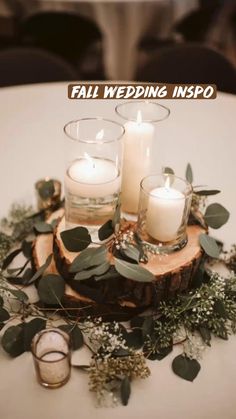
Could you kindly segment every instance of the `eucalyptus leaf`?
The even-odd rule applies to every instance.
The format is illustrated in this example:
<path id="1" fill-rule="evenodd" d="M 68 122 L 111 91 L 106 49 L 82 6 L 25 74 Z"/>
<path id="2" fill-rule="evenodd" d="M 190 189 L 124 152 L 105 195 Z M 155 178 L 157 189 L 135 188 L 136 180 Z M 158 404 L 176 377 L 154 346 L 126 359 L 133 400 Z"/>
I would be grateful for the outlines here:
<path id="1" fill-rule="evenodd" d="M 128 405 L 129 398 L 130 398 L 131 391 L 131 387 L 129 378 L 127 376 L 122 380 L 121 385 L 121 389 L 120 387 L 121 395 L 121 399 L 122 403 L 124 406 Z"/>
<path id="2" fill-rule="evenodd" d="M 110 280 L 120 278 L 120 274 L 116 271 L 113 265 L 111 265 L 108 271 L 104 274 L 97 276 L 95 274 L 94 278 L 96 281 L 105 280 Z"/>
<path id="3" fill-rule="evenodd" d="M 75 252 L 79 252 L 87 248 L 91 242 L 91 237 L 89 233 L 87 228 L 83 227 L 75 227 L 75 228 L 68 230 L 63 231 L 61 234 L 61 238 L 63 242 L 64 245 L 68 251 Z"/>
<path id="4" fill-rule="evenodd" d="M 9 289 L 7 290 L 17 299 L 21 302 L 26 302 L 28 301 L 28 297 L 26 293 L 21 290 Z"/>
<path id="5" fill-rule="evenodd" d="M 40 222 L 35 223 L 34 227 L 37 232 L 39 233 L 43 233 L 45 234 L 54 232 L 53 231 L 53 227 L 52 225 L 42 221 L 38 221 Z"/>
<path id="6" fill-rule="evenodd" d="M 120 202 L 118 202 L 112 221 L 112 225 L 113 231 L 116 231 L 118 225 L 118 229 L 119 227 L 121 211 L 121 207 Z"/>
<path id="7" fill-rule="evenodd" d="M 228 220 L 230 215 L 227 209 L 220 204 L 216 203 L 213 203 L 208 206 L 204 215 L 204 218 L 208 226 L 217 229 L 224 225 Z"/>
<path id="8" fill-rule="evenodd" d="M 52 260 L 53 255 L 51 253 L 47 258 L 45 262 L 36 272 L 30 280 L 29 282 L 28 280 L 28 284 L 30 284 L 32 283 L 42 276 L 44 272 L 48 267 L 50 264 Z"/>
<path id="9" fill-rule="evenodd" d="M 147 336 L 151 336 L 153 334 L 154 330 L 155 323 L 152 316 L 147 316 L 144 321 L 142 325 L 142 334 L 145 339 Z"/>
<path id="10" fill-rule="evenodd" d="M 170 354 L 172 352 L 173 348 L 173 346 L 170 346 L 165 348 L 161 348 L 151 352 L 149 347 L 146 345 L 144 345 L 143 350 L 144 354 L 146 358 L 153 361 L 156 360 L 160 361 Z"/>
<path id="11" fill-rule="evenodd" d="M 42 277 L 39 282 L 38 289 L 39 298 L 43 303 L 51 305 L 55 305 L 59 303 L 64 295 L 65 287 L 65 283 L 64 279 L 60 276 L 55 274 L 49 274 Z"/>
<path id="12" fill-rule="evenodd" d="M 220 190 L 200 190 L 198 191 L 194 190 L 194 192 L 196 195 L 203 196 L 210 196 L 215 195 L 221 192 Z"/>
<path id="13" fill-rule="evenodd" d="M 21 253 L 22 249 L 20 248 L 21 249 L 17 249 L 10 253 L 4 260 L 2 266 L 2 270 L 6 270 L 7 268 L 12 262 L 16 256 L 20 253 Z"/>
<path id="14" fill-rule="evenodd" d="M 23 274 L 22 277 L 22 282 L 24 285 L 28 285 L 28 284 L 32 277 L 32 270 L 31 268 L 27 268 Z"/>
<path id="15" fill-rule="evenodd" d="M 24 240 L 22 243 L 22 249 L 23 255 L 26 257 L 24 258 L 30 259 L 32 255 L 32 243 L 34 242 Z"/>
<path id="16" fill-rule="evenodd" d="M 206 327 L 202 326 L 200 326 L 198 330 L 201 337 L 205 343 L 209 346 L 211 346 L 210 344 L 211 338 L 211 334 L 210 330 Z"/>
<path id="17" fill-rule="evenodd" d="M 10 356 L 15 357 L 19 356 L 20 355 L 24 352 L 25 352 L 24 343 L 24 338 L 23 325 L 21 324 L 16 326 L 11 326 L 7 328 L 2 337 L 1 342 L 3 348 Z"/>
<path id="18" fill-rule="evenodd" d="M 187 166 L 186 171 L 185 177 L 186 175 L 186 180 L 190 183 L 192 184 L 193 180 L 193 173 L 191 165 L 188 162 Z"/>
<path id="19" fill-rule="evenodd" d="M 78 272 L 75 276 L 74 279 L 77 280 L 82 281 L 80 280 L 85 280 L 94 276 L 97 276 L 105 274 L 109 269 L 110 268 L 110 264 L 109 262 L 105 262 L 100 265 L 90 269 Z"/>
<path id="20" fill-rule="evenodd" d="M 46 328 L 46 320 L 45 320 L 41 318 L 36 318 L 26 323 L 24 323 L 23 331 L 24 333 L 24 345 L 25 351 L 30 351 L 31 347 L 31 344 L 32 340 L 36 333 L 37 333 Z"/>
<path id="21" fill-rule="evenodd" d="M 135 329 L 128 333 L 129 332 L 124 333 L 124 339 L 128 347 L 134 349 L 139 349 L 143 346 L 144 342 L 142 334 L 142 331 L 139 329 Z"/>
<path id="22" fill-rule="evenodd" d="M 0 322 L 3 322 L 9 319 L 10 317 L 10 316 L 7 310 L 1 307 L 0 308 Z"/>
<path id="23" fill-rule="evenodd" d="M 162 173 L 165 174 L 167 174 L 174 175 L 175 173 L 173 169 L 169 167 L 165 167 L 162 169 Z"/>
<path id="24" fill-rule="evenodd" d="M 65 332 L 70 336 L 71 341 L 73 350 L 75 350 L 80 349 L 83 345 L 84 341 L 83 339 L 83 335 L 79 327 L 77 326 L 72 326 L 67 324 L 64 324 L 59 326 L 59 328 Z"/>
<path id="25" fill-rule="evenodd" d="M 215 312 L 221 316 L 219 317 L 225 318 L 223 319 L 227 319 L 228 315 L 227 314 L 227 310 L 226 312 L 225 306 L 223 302 L 221 300 L 217 299 L 214 304 L 214 308 L 213 306 Z"/>
<path id="26" fill-rule="evenodd" d="M 197 360 L 193 359 L 190 359 L 184 355 L 177 355 L 179 356 L 175 357 L 172 363 L 172 368 L 174 373 L 184 379 L 192 382 L 197 376 L 201 368 L 200 365 Z"/>
<path id="27" fill-rule="evenodd" d="M 53 180 L 48 180 L 43 182 L 41 187 L 37 189 L 40 196 L 43 200 L 46 200 L 50 198 L 54 195 L 55 191 L 55 188 Z"/>
<path id="28" fill-rule="evenodd" d="M 122 253 L 123 253 L 130 259 L 138 263 L 139 262 L 140 254 L 140 250 L 136 247 L 132 245 L 127 245 L 126 248 L 122 249 Z"/>
<path id="29" fill-rule="evenodd" d="M 107 261 L 107 254 L 108 254 L 107 250 L 105 246 L 101 246 L 96 248 L 94 247 L 88 248 L 82 251 L 74 260 L 71 265 L 69 269 L 69 272 L 74 273 L 87 269 L 91 267 L 97 266 Z"/>
<path id="30" fill-rule="evenodd" d="M 220 254 L 220 252 L 219 248 L 215 239 L 211 237 L 206 234 L 201 234 L 199 240 L 200 240 L 200 244 L 203 249 L 207 255 L 213 258 L 218 258 Z"/>
<path id="31" fill-rule="evenodd" d="M 123 277 L 140 282 L 151 282 L 155 280 L 155 278 L 153 274 L 152 273 L 141 266 L 131 263 L 119 259 L 115 259 L 115 267 L 118 273 L 119 272 Z"/>
<path id="32" fill-rule="evenodd" d="M 100 241 L 103 241 L 111 237 L 114 233 L 113 223 L 112 220 L 108 220 L 105 224 L 102 225 L 98 231 L 98 236 Z"/>

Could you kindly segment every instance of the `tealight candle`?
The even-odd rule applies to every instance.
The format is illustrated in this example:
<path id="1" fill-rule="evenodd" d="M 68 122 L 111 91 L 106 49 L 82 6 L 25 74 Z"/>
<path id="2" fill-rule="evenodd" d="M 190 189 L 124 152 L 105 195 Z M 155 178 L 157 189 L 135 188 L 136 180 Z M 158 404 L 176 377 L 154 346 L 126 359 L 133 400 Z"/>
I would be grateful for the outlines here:
<path id="1" fill-rule="evenodd" d="M 192 186 L 185 180 L 173 175 L 162 174 L 160 175 L 150 175 L 143 179 L 141 183 L 139 205 L 139 210 L 137 226 L 137 233 L 141 241 L 148 246 L 149 249 L 159 253 L 161 252 L 168 253 L 183 248 L 187 242 L 187 224 L 191 205 L 192 191 Z"/>
<path id="2" fill-rule="evenodd" d="M 74 161 L 68 169 L 65 178 L 65 187 L 70 194 L 86 198 L 96 198 L 111 195 L 118 192 L 120 187 L 120 176 L 114 163 L 108 160 L 90 157 L 86 152 L 85 157 Z"/>
<path id="3" fill-rule="evenodd" d="M 147 213 L 146 224 L 147 222 L 147 231 L 149 235 L 159 241 L 164 242 L 168 242 L 176 239 L 179 227 L 181 226 L 185 205 L 185 197 L 183 193 L 169 186 L 169 176 L 164 187 L 156 188 L 150 191 Z"/>
<path id="4" fill-rule="evenodd" d="M 66 228 L 73 228 L 79 225 L 85 226 L 89 231 L 94 242 L 99 242 L 99 228 L 109 220 L 113 219 L 120 195 L 121 175 L 122 139 L 124 132 L 123 126 L 113 121 L 100 118 L 86 118 L 75 121 L 71 121 L 64 128 L 67 137 L 66 148 L 67 165 L 64 179 L 65 191 L 65 214 Z"/>
<path id="5" fill-rule="evenodd" d="M 42 385 L 49 388 L 55 388 L 64 385 L 68 380 L 70 376 L 71 365 L 70 364 L 71 355 L 69 347 L 69 335 L 59 329 L 53 328 L 43 330 L 37 334 L 33 339 L 31 347 L 38 381 Z"/>

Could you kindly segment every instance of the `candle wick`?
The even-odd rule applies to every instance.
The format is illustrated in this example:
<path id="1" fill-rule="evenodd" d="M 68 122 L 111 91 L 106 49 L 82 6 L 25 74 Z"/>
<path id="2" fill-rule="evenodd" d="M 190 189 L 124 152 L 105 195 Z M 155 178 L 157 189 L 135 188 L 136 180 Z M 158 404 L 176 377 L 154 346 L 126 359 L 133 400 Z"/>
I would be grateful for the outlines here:
<path id="1" fill-rule="evenodd" d="M 93 163 L 93 169 L 95 169 L 95 163 Z"/>

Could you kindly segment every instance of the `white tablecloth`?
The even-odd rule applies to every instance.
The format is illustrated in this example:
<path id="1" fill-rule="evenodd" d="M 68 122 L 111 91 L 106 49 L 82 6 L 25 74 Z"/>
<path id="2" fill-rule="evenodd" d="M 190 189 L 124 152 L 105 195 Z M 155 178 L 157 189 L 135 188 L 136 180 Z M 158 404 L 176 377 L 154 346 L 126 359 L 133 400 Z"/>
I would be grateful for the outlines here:
<path id="1" fill-rule="evenodd" d="M 93 0 L 16 0 L 22 9 L 22 13 L 25 15 L 41 10 L 71 10 L 83 15 L 90 17 L 97 23 L 104 36 L 104 62 L 106 74 L 109 79 L 120 80 L 131 80 L 135 72 L 137 61 L 137 45 L 140 39 L 147 31 L 153 34 L 164 38 L 170 36 L 174 22 L 198 6 L 198 0 L 102 0 L 104 1 Z"/>
<path id="2" fill-rule="evenodd" d="M 93 395 L 88 391 L 86 374 L 73 370 L 71 379 L 65 387 L 52 391 L 40 387 L 35 380 L 31 355 L 26 353 L 15 359 L 10 359 L 0 347 L 0 419 L 90 419 L 96 416 L 97 419 L 140 419 L 144 417 L 151 419 L 235 419 L 236 405 L 235 391 L 236 373 L 236 337 L 231 337 L 227 343 L 216 338 L 212 343 L 212 348 L 207 349 L 201 363 L 202 369 L 199 375 L 192 384 L 175 376 L 171 370 L 171 362 L 178 349 L 162 361 L 149 362 L 152 374 L 149 379 L 135 382 L 128 407 L 119 406 L 113 409 L 95 409 Z M 33 201 L 33 182 L 46 175 L 56 177 L 62 180 L 64 171 L 63 144 L 64 139 L 63 130 L 64 124 L 72 119 L 91 116 L 102 116 L 118 120 L 113 110 L 118 101 L 79 101 L 67 99 L 67 85 L 63 83 L 56 84 L 0 89 L 0 113 L 1 117 L 0 134 L 0 181 L 1 201 L 0 216 L 4 215 L 13 201 Z M 171 112 L 169 119 L 158 125 L 154 156 L 154 163 L 157 170 L 166 165 L 173 167 L 178 175 L 183 176 L 186 164 L 191 161 L 194 172 L 195 183 L 221 189 L 223 193 L 215 198 L 231 211 L 230 222 L 214 234 L 229 244 L 235 242 L 236 210 L 235 187 L 235 157 L 236 153 L 235 130 L 235 117 L 236 97 L 226 94 L 219 94 L 218 99 L 209 101 L 195 100 L 165 100 L 160 102 L 170 108 Z M 74 354 L 74 362 L 81 363 L 85 361 L 80 350 Z"/>

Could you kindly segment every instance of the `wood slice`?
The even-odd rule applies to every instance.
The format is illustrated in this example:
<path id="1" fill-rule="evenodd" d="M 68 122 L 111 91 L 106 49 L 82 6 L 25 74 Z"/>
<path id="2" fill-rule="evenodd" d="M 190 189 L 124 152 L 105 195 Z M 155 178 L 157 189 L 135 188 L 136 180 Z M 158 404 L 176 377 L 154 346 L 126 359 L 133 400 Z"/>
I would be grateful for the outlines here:
<path id="1" fill-rule="evenodd" d="M 82 282 L 74 280 L 72 275 L 68 270 L 70 265 L 78 253 L 68 251 L 63 244 L 60 234 L 65 228 L 65 221 L 63 216 L 59 222 L 54 234 L 40 235 L 36 238 L 34 250 L 34 255 L 36 267 L 42 265 L 50 253 L 54 252 L 54 258 L 47 272 L 59 272 L 65 279 L 67 283 L 66 287 L 65 300 L 71 304 L 81 304 L 93 305 L 93 308 L 105 310 L 109 307 L 113 309 L 124 310 L 132 310 L 136 308 L 145 308 L 151 305 L 156 306 L 160 300 L 172 297 L 178 292 L 185 290 L 190 286 L 192 278 L 200 262 L 202 255 L 202 251 L 199 245 L 199 235 L 205 231 L 202 227 L 194 225 L 188 227 L 187 231 L 188 235 L 188 243 L 184 248 L 169 255 L 149 255 L 149 262 L 143 266 L 155 275 L 156 279 L 155 283 L 142 283 L 126 279 L 121 277 L 107 281 L 103 280 L 97 281 L 90 279 Z M 127 223 L 123 226 L 123 230 L 134 229 L 134 223 Z M 52 221 L 53 214 L 48 221 Z M 112 255 L 110 255 L 111 261 L 112 264 Z"/>

